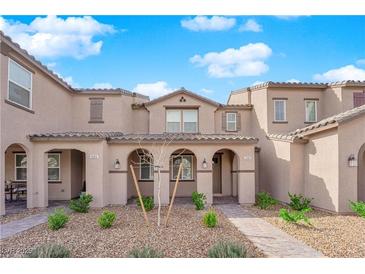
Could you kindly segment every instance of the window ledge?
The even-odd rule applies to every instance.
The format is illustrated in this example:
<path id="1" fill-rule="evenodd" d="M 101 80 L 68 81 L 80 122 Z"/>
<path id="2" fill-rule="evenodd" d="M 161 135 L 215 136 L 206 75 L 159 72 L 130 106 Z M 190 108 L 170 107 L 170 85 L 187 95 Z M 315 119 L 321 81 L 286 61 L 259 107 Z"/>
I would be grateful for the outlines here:
<path id="1" fill-rule="evenodd" d="M 195 182 L 195 180 L 184 180 L 180 179 L 179 182 Z M 170 178 L 170 182 L 176 182 L 176 180 L 171 180 Z"/>
<path id="2" fill-rule="evenodd" d="M 286 124 L 289 122 L 287 121 L 274 121 L 271 123 L 278 124 Z"/>
<path id="3" fill-rule="evenodd" d="M 62 181 L 48 181 L 49 184 L 62 184 Z"/>
<path id="4" fill-rule="evenodd" d="M 317 122 L 318 121 L 311 122 L 305 121 L 304 124 L 313 124 Z"/>
<path id="5" fill-rule="evenodd" d="M 91 124 L 100 123 L 104 123 L 104 121 L 90 121 L 87 123 Z"/>
<path id="6" fill-rule="evenodd" d="M 32 114 L 34 114 L 36 113 L 32 110 L 26 107 L 22 106 L 7 99 L 3 100 L 8 104 L 15 107 L 28 112 Z"/>
<path id="7" fill-rule="evenodd" d="M 146 180 L 141 179 L 137 181 L 141 182 L 154 182 L 154 180 L 147 180 Z"/>

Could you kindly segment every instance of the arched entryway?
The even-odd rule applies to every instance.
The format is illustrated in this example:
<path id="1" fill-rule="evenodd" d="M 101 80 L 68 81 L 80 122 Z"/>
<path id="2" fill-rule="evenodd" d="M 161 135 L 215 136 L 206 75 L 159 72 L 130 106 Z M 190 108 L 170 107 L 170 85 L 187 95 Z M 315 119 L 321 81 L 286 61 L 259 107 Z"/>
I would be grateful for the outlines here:
<path id="1" fill-rule="evenodd" d="M 213 195 L 214 199 L 213 203 L 217 203 L 225 201 L 233 202 L 237 201 L 238 189 L 238 158 L 237 154 L 233 151 L 229 149 L 220 149 L 213 154 L 212 161 L 212 173 L 213 191 Z"/>
<path id="2" fill-rule="evenodd" d="M 148 150 L 140 148 L 142 149 L 137 149 L 131 152 L 128 157 L 128 168 L 127 191 L 127 199 L 133 199 L 138 196 L 136 190 L 132 175 L 130 168 L 132 164 L 141 193 L 141 195 L 146 196 L 154 196 L 154 175 L 153 156 Z"/>
<path id="3" fill-rule="evenodd" d="M 46 179 L 48 186 L 48 206 L 53 206 L 60 203 L 64 203 L 72 199 L 79 197 L 82 192 L 87 192 L 86 179 L 86 164 L 85 153 L 76 149 L 58 149 L 56 148 L 45 152 L 46 162 Z"/>
<path id="4" fill-rule="evenodd" d="M 365 144 L 363 144 L 359 151 L 358 158 L 358 200 L 361 201 L 365 201 Z"/>
<path id="5" fill-rule="evenodd" d="M 28 182 L 30 171 L 28 164 L 29 151 L 24 145 L 20 144 L 11 144 L 6 148 L 5 153 L 5 196 L 5 213 L 8 214 L 16 213 L 26 208 L 27 208 L 27 199 L 30 187 L 30 185 Z"/>
<path id="6" fill-rule="evenodd" d="M 197 160 L 195 155 L 192 151 L 188 149 L 183 148 L 174 151 L 170 156 L 169 175 L 170 183 L 169 187 L 170 197 L 172 196 L 173 191 L 177 176 L 180 164 L 183 163 L 182 170 L 180 177 L 180 181 L 178 189 L 177 187 L 176 197 L 191 197 L 192 193 L 197 190 Z"/>

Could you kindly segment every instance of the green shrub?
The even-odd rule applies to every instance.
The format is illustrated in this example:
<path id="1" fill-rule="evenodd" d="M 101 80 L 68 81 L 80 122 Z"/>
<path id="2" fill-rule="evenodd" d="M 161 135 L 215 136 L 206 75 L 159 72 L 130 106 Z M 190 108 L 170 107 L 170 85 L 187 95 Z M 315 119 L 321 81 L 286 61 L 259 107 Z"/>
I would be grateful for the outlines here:
<path id="1" fill-rule="evenodd" d="M 142 201 L 146 211 L 149 211 L 153 209 L 154 207 L 154 201 L 153 197 L 148 197 L 142 196 Z M 141 205 L 139 199 L 137 199 L 137 206 L 141 207 Z"/>
<path id="2" fill-rule="evenodd" d="M 350 201 L 350 208 L 361 217 L 365 218 L 365 202 L 363 201 L 354 202 Z"/>
<path id="3" fill-rule="evenodd" d="M 211 210 L 207 212 L 206 212 L 203 217 L 203 222 L 207 227 L 211 228 L 215 227 L 218 223 L 218 218 L 216 212 L 212 210 Z"/>
<path id="4" fill-rule="evenodd" d="M 30 252 L 25 255 L 25 257 L 30 258 L 69 258 L 70 256 L 70 251 L 63 246 L 62 245 L 52 244 L 45 244 L 35 248 Z"/>
<path id="5" fill-rule="evenodd" d="M 116 213 L 111 211 L 106 210 L 106 211 L 103 212 L 98 219 L 99 226 L 104 229 L 109 228 L 111 227 L 116 219 Z"/>
<path id="6" fill-rule="evenodd" d="M 256 206 L 257 206 L 261 209 L 266 209 L 273 205 L 275 205 L 278 203 L 276 199 L 272 198 L 270 194 L 266 192 L 258 192 L 256 196 Z"/>
<path id="7" fill-rule="evenodd" d="M 216 244 L 208 250 L 208 257 L 211 258 L 243 258 L 247 257 L 247 253 L 245 247 L 239 244 L 228 242 L 218 242 L 220 243 Z"/>
<path id="8" fill-rule="evenodd" d="M 301 211 L 307 209 L 311 209 L 310 204 L 313 199 L 310 199 L 305 197 L 301 195 L 299 195 L 288 193 L 290 200 L 289 207 L 290 205 L 291 209 L 298 211 Z"/>
<path id="9" fill-rule="evenodd" d="M 129 251 L 128 257 L 133 258 L 162 258 L 163 256 L 164 255 L 155 250 L 149 247 L 145 247 L 141 249 L 135 249 L 130 252 Z"/>
<path id="10" fill-rule="evenodd" d="M 93 196 L 89 194 L 84 194 L 84 193 L 80 195 L 79 199 L 75 199 L 70 201 L 69 208 L 77 212 L 83 213 L 87 213 L 90 207 L 90 204 L 93 200 Z"/>
<path id="11" fill-rule="evenodd" d="M 196 210 L 200 210 L 204 209 L 205 205 L 206 197 L 204 194 L 204 193 L 193 192 L 192 195 L 192 202 L 194 203 L 195 207 Z"/>
<path id="12" fill-rule="evenodd" d="M 287 222 L 291 223 L 295 223 L 304 222 L 310 225 L 311 224 L 309 219 L 306 215 L 307 212 L 311 211 L 311 209 L 305 209 L 301 211 L 288 211 L 287 209 L 283 208 L 279 210 L 279 217 L 280 217 Z"/>
<path id="13" fill-rule="evenodd" d="M 54 213 L 48 216 L 48 227 L 52 230 L 57 230 L 65 226 L 65 225 L 69 220 L 69 216 L 66 215 L 64 211 L 64 209 L 58 208 L 59 209 L 55 209 Z"/>

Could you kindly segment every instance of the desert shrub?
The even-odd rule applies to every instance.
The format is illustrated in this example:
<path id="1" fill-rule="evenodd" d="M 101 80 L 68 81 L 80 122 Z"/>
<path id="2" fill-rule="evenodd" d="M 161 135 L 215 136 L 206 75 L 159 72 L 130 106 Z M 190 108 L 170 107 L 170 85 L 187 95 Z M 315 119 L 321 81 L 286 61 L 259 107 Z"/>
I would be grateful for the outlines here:
<path id="1" fill-rule="evenodd" d="M 361 217 L 365 218 L 365 202 L 363 201 L 354 202 L 350 201 L 350 208 Z"/>
<path id="2" fill-rule="evenodd" d="M 70 256 L 70 252 L 68 249 L 61 245 L 53 244 L 45 244 L 35 248 L 30 252 L 25 255 L 25 257 L 30 258 L 69 258 Z"/>
<path id="3" fill-rule="evenodd" d="M 129 251 L 128 257 L 133 258 L 161 258 L 164 256 L 161 253 L 149 247 L 145 247 L 141 249 L 133 249 L 130 253 Z"/>
<path id="4" fill-rule="evenodd" d="M 291 223 L 295 223 L 304 222 L 310 225 L 311 224 L 309 219 L 306 215 L 307 212 L 311 211 L 311 209 L 306 209 L 299 211 L 290 211 L 284 208 L 281 208 L 279 212 L 279 217 L 280 217 L 287 222 Z"/>
<path id="5" fill-rule="evenodd" d="M 69 220 L 69 216 L 66 215 L 64 211 L 64 209 L 58 208 L 60 209 L 55 209 L 54 213 L 48 216 L 48 227 L 52 230 L 57 230 L 65 226 L 65 225 Z"/>
<path id="6" fill-rule="evenodd" d="M 204 209 L 205 205 L 206 197 L 204 194 L 205 193 L 199 193 L 194 191 L 192 194 L 192 202 L 194 203 L 195 207 L 196 210 L 200 210 Z"/>
<path id="7" fill-rule="evenodd" d="M 218 223 L 218 218 L 216 212 L 212 210 L 211 210 L 207 212 L 206 212 L 203 217 L 203 222 L 207 227 L 211 228 L 215 227 Z"/>
<path id="8" fill-rule="evenodd" d="M 290 199 L 290 203 L 289 204 L 290 208 L 297 211 L 301 211 L 307 209 L 311 209 L 310 204 L 313 199 L 310 199 L 305 197 L 301 195 L 299 195 L 288 193 Z"/>
<path id="9" fill-rule="evenodd" d="M 244 258 L 248 255 L 247 254 L 245 247 L 239 244 L 228 242 L 220 242 L 212 246 L 208 251 L 208 257 L 211 258 Z"/>
<path id="10" fill-rule="evenodd" d="M 142 201 L 146 211 L 149 211 L 153 209 L 154 207 L 154 201 L 153 197 L 148 197 L 142 196 Z M 139 199 L 137 199 L 137 206 L 141 207 L 141 205 Z"/>
<path id="11" fill-rule="evenodd" d="M 116 219 L 116 213 L 111 211 L 105 210 L 107 211 L 102 212 L 102 213 L 98 219 L 98 223 L 100 227 L 104 229 L 109 228 L 111 227 Z"/>
<path id="12" fill-rule="evenodd" d="M 269 193 L 265 192 L 260 192 L 256 194 L 256 206 L 257 206 L 261 209 L 266 209 L 273 205 L 275 205 L 278 203 L 277 200 L 272 197 L 271 196 Z"/>
<path id="13" fill-rule="evenodd" d="M 83 194 L 85 193 L 81 194 L 79 198 L 70 201 L 69 208 L 77 212 L 83 213 L 87 213 L 90 207 L 90 204 L 93 200 L 93 196 L 90 194 Z"/>

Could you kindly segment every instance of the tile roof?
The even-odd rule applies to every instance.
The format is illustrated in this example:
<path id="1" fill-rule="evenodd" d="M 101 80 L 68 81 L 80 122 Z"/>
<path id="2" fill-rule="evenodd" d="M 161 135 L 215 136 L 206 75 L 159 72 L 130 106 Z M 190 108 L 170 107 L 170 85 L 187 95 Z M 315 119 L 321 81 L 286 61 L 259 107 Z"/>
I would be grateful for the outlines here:
<path id="1" fill-rule="evenodd" d="M 67 139 L 83 139 L 100 140 L 105 139 L 111 142 L 151 142 L 166 141 L 177 142 L 181 141 L 185 142 L 194 141 L 202 142 L 217 141 L 227 141 L 250 142 L 254 143 L 258 141 L 258 138 L 239 135 L 229 134 L 173 134 L 169 133 L 157 134 L 124 134 L 121 132 L 73 132 L 69 132 L 57 133 L 50 133 L 30 134 L 29 137 L 31 141 L 42 140 Z"/>
<path id="2" fill-rule="evenodd" d="M 103 139 L 119 136 L 124 134 L 121 132 L 76 132 L 70 131 L 68 132 L 52 133 L 48 133 L 30 134 L 29 136 L 30 140 L 41 139 L 47 140 L 50 139 L 61 139 L 59 138 L 66 139 L 86 139 L 84 138 L 91 139 Z"/>
<path id="3" fill-rule="evenodd" d="M 297 129 L 289 133 L 289 135 L 293 136 L 295 135 L 302 134 L 311 130 L 323 127 L 331 124 L 344 122 L 345 121 L 349 120 L 358 116 L 365 113 L 365 105 L 362 105 L 362 106 L 355 108 L 349 110 L 329 117 L 322 120 L 316 123 L 315 123 L 303 128 Z"/>
<path id="4" fill-rule="evenodd" d="M 238 94 L 247 91 L 251 90 L 255 90 L 265 88 L 282 88 L 280 87 L 287 88 L 318 88 L 322 89 L 332 87 L 337 87 L 341 86 L 348 87 L 365 87 L 365 81 L 345 80 L 347 81 L 329 82 L 325 83 L 311 82 L 279 82 L 269 81 L 248 87 L 232 91 L 231 94 Z"/>
<path id="5" fill-rule="evenodd" d="M 276 140 L 292 142 L 307 142 L 304 135 L 312 130 L 324 128 L 326 126 L 331 125 L 335 125 L 352 119 L 357 117 L 362 114 L 365 114 L 365 105 L 359 107 L 351 109 L 347 111 L 331 116 L 311 125 L 301 128 L 295 130 L 286 134 L 267 134 L 267 138 L 272 140 Z"/>
<path id="6" fill-rule="evenodd" d="M 118 94 L 122 93 L 122 94 L 134 97 L 144 98 L 143 99 L 149 100 L 149 96 L 148 96 L 134 92 L 125 89 L 119 88 L 74 88 L 74 91 L 77 93 L 82 93 L 93 94 L 91 93 L 100 94 L 100 93 L 107 94 Z"/>
<path id="7" fill-rule="evenodd" d="M 120 136 L 114 136 L 109 139 L 115 141 L 124 141 L 128 142 L 133 141 L 131 142 L 147 141 L 151 142 L 158 141 L 163 141 L 165 140 L 175 142 L 182 141 L 186 142 L 193 141 L 200 141 L 204 142 L 209 141 L 229 141 L 248 142 L 252 142 L 254 143 L 258 141 L 258 139 L 254 137 L 245 136 L 232 134 L 192 134 L 184 133 L 178 134 L 166 133 L 161 134 L 127 134 Z"/>

